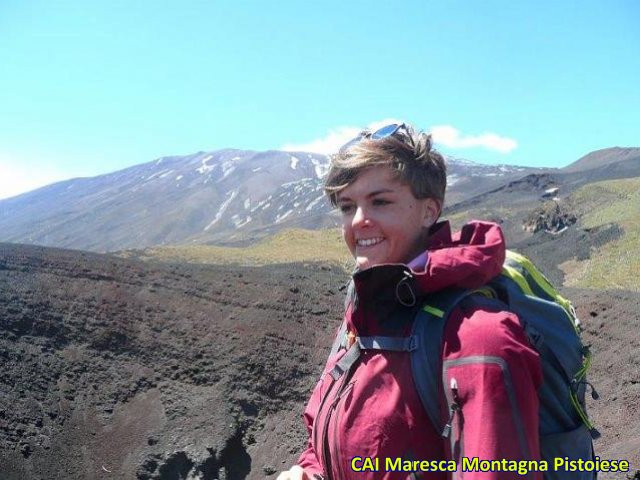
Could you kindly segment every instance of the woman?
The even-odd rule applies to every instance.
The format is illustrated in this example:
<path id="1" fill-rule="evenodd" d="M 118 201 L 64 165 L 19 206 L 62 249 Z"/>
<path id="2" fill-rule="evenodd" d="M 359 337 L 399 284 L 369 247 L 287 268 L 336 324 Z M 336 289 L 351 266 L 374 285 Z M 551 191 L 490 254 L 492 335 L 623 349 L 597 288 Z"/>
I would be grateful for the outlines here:
<path id="1" fill-rule="evenodd" d="M 435 292 L 454 288 L 477 289 L 500 273 L 505 255 L 504 236 L 496 224 L 473 221 L 452 237 L 448 222 L 437 222 L 443 205 L 446 183 L 446 171 L 443 157 L 431 148 L 431 137 L 404 124 L 387 126 L 373 133 L 365 132 L 345 145 L 333 159 L 324 189 L 333 205 L 341 210 L 343 238 L 357 265 L 346 303 L 345 320 L 347 334 L 341 350 L 334 348 L 303 415 L 309 432 L 308 446 L 292 469 L 281 474 L 278 479 L 390 479 L 421 478 L 438 479 L 457 478 L 486 480 L 520 478 L 516 472 L 462 472 L 462 457 L 495 460 L 539 459 L 537 389 L 543 381 L 539 357 L 530 345 L 516 316 L 491 302 L 481 307 L 462 303 L 451 312 L 445 328 L 440 362 L 443 374 L 439 401 L 442 424 L 448 423 L 453 431 L 437 431 L 424 409 L 412 377 L 410 355 L 400 351 L 364 350 L 354 359 L 348 360 L 349 347 L 363 338 L 384 337 L 408 338 L 417 308 Z M 397 461 L 426 461 L 412 473 L 398 467 Z M 527 478 L 542 479 L 539 472 L 531 472 Z"/>

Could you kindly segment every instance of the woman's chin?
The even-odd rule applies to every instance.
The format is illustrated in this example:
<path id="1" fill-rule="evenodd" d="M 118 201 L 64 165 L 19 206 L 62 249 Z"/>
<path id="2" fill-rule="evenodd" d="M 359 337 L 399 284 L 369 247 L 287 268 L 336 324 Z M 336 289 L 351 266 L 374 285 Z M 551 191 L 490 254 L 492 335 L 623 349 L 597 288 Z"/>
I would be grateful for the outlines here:
<path id="1" fill-rule="evenodd" d="M 381 263 L 380 262 L 376 262 L 375 259 L 371 259 L 367 257 L 357 257 L 356 260 L 356 265 L 359 270 L 363 270 L 377 265 Z"/>

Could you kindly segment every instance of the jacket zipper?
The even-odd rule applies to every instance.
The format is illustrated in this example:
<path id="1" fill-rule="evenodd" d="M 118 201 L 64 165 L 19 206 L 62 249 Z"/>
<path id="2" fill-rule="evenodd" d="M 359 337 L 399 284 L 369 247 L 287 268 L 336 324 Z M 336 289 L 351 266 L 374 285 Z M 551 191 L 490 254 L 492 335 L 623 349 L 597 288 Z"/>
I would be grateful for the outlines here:
<path id="1" fill-rule="evenodd" d="M 331 463 L 330 455 L 331 456 L 328 437 L 328 430 L 331 417 L 334 408 L 338 401 L 339 401 L 341 392 L 346 382 L 346 374 L 343 376 L 341 384 L 333 400 L 329 406 L 326 413 L 322 433 L 322 462 L 326 480 L 332 480 Z M 330 391 L 325 398 L 328 398 Z"/>
<path id="2" fill-rule="evenodd" d="M 447 438 L 451 436 L 456 413 L 460 412 L 460 407 L 458 395 L 458 387 L 456 378 L 451 378 L 450 385 L 450 392 L 452 393 L 446 395 L 449 408 L 449 415 L 448 420 L 444 428 L 442 433 L 442 437 Z"/>
<path id="3" fill-rule="evenodd" d="M 448 420 L 441 434 L 443 438 L 448 438 L 450 443 L 451 455 L 451 459 L 456 461 L 459 466 L 464 453 L 463 438 L 463 432 L 460 426 L 462 413 L 461 408 L 461 404 L 458 393 L 458 384 L 456 378 L 452 377 L 450 381 L 449 389 L 445 389 L 445 395 L 447 402 L 449 414 Z M 453 479 L 461 478 L 460 467 L 452 476 Z M 460 449 L 456 453 L 456 446 Z"/>
<path id="4" fill-rule="evenodd" d="M 326 480 L 333 480 L 333 477 L 331 467 L 331 448 L 329 440 L 329 427 L 331 420 L 332 414 L 336 408 L 344 393 L 354 382 L 348 383 L 351 376 L 354 370 L 355 362 L 349 371 L 344 373 L 339 387 L 333 400 L 326 413 L 322 435 L 323 437 L 322 446 L 323 456 L 323 465 Z M 325 398 L 326 399 L 329 395 L 329 391 Z"/>
<path id="5" fill-rule="evenodd" d="M 329 398 L 332 391 L 337 382 L 328 374 L 325 375 L 329 378 L 331 378 L 331 382 L 327 389 L 326 393 L 323 396 L 319 406 L 317 415 L 316 415 L 312 429 L 313 433 L 313 444 L 315 449 L 319 444 L 321 432 L 318 426 L 319 420 L 321 416 L 322 411 L 327 400 Z M 324 463 L 324 450 L 323 453 L 323 465 Z"/>
<path id="6" fill-rule="evenodd" d="M 333 422 L 333 435 L 330 437 L 334 440 L 329 445 L 329 451 L 331 456 L 337 457 L 340 450 L 339 434 L 338 429 L 340 425 L 339 421 L 341 410 L 340 408 L 342 403 L 346 398 L 353 387 L 354 382 L 349 382 L 347 386 L 342 391 L 332 405 L 332 410 L 334 413 L 332 424 Z M 338 472 L 338 478 L 341 478 L 341 466 L 340 461 L 338 458 L 334 463 L 336 471 Z M 331 453 L 331 445 L 333 445 L 333 453 Z M 327 435 L 330 433 L 327 429 Z"/>

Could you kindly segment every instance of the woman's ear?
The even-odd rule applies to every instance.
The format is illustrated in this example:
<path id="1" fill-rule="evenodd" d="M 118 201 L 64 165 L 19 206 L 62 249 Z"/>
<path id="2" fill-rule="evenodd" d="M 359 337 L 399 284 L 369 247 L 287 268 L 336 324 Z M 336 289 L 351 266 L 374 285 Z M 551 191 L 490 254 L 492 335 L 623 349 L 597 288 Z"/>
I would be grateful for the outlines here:
<path id="1" fill-rule="evenodd" d="M 432 198 L 428 198 L 423 200 L 424 204 L 423 205 L 423 227 L 428 228 L 435 224 L 440 214 L 441 207 L 439 201 Z"/>

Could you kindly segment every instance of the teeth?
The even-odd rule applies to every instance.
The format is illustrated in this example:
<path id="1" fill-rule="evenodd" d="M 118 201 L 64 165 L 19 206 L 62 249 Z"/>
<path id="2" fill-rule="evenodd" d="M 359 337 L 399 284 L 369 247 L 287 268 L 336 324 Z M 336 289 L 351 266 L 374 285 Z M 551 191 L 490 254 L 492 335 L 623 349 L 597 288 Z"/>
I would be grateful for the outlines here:
<path id="1" fill-rule="evenodd" d="M 357 245 L 360 246 L 371 246 L 379 243 L 384 239 L 381 237 L 376 237 L 378 238 L 365 239 L 361 239 L 357 241 Z"/>

